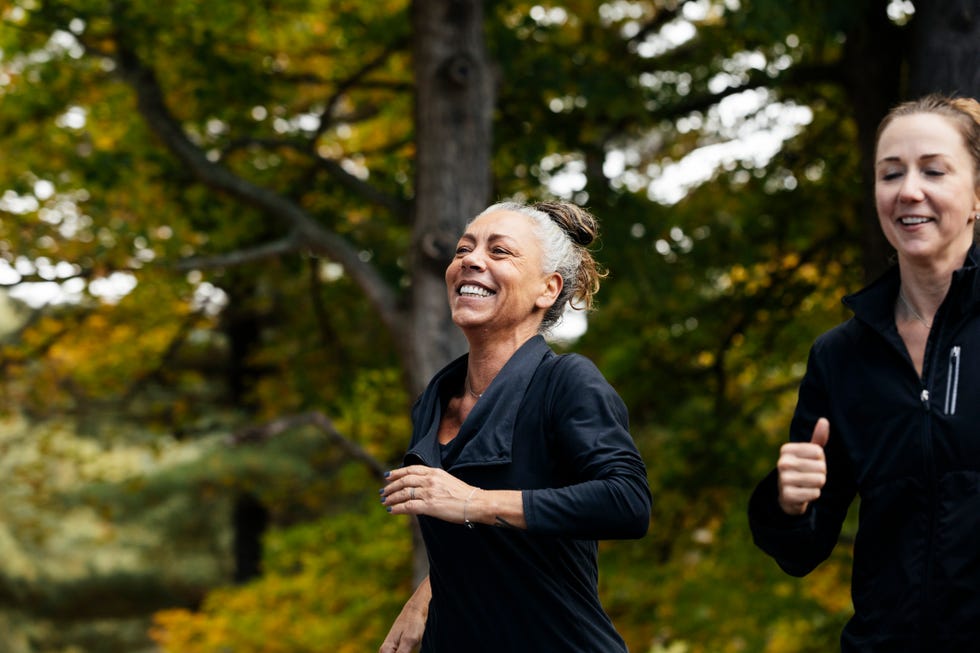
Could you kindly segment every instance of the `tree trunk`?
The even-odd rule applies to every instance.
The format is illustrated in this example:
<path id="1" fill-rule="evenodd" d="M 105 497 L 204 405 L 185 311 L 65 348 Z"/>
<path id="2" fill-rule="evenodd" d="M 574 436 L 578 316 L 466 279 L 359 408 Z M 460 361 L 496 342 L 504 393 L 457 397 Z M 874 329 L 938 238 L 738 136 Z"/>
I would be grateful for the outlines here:
<path id="1" fill-rule="evenodd" d="M 232 517 L 234 561 L 235 559 L 234 580 L 235 584 L 243 584 L 261 575 L 262 548 L 262 537 L 269 524 L 269 512 L 258 497 L 248 491 L 238 495 L 235 499 Z"/>
<path id="2" fill-rule="evenodd" d="M 416 180 L 411 257 L 412 278 L 410 324 L 406 325 L 413 359 L 408 366 L 409 383 L 413 396 L 421 393 L 426 383 L 442 366 L 466 350 L 465 340 L 450 319 L 444 277 L 445 268 L 453 257 L 455 245 L 467 222 L 487 205 L 491 192 L 490 161 L 494 86 L 483 33 L 483 5 L 479 0 L 415 1 L 412 7 L 414 74 L 416 86 Z M 416 538 L 414 573 L 418 582 L 428 572 L 424 550 Z"/>
<path id="3" fill-rule="evenodd" d="M 889 265 L 892 250 L 881 231 L 873 198 L 875 137 L 878 123 L 899 98 L 903 44 L 903 33 L 887 18 L 886 7 L 889 0 L 875 0 L 864 17 L 859 17 L 847 34 L 842 64 L 845 88 L 854 110 L 854 118 L 857 125 L 863 194 L 861 207 L 862 221 L 861 243 L 865 282 L 869 282 L 878 277 Z"/>
<path id="4" fill-rule="evenodd" d="M 912 23 L 913 41 L 909 66 L 909 96 L 913 98 L 933 91 L 980 99 L 980 0 L 933 0 L 915 3 L 915 12 Z"/>

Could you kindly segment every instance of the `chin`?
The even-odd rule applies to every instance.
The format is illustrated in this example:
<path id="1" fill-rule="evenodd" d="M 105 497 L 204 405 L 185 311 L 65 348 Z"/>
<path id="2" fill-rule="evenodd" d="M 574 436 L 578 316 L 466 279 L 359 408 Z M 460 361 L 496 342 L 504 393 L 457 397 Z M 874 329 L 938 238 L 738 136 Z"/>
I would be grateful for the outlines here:
<path id="1" fill-rule="evenodd" d="M 461 329 L 474 328 L 481 326 L 486 322 L 486 319 L 482 317 L 464 313 L 453 313 L 451 317 L 454 324 Z"/>

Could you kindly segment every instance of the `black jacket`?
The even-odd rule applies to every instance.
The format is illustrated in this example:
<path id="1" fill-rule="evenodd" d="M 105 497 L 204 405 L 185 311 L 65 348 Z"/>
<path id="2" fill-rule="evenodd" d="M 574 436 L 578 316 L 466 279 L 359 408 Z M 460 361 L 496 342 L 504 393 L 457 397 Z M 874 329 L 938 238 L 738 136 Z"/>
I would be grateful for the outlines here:
<path id="1" fill-rule="evenodd" d="M 895 269 L 864 290 L 843 299 L 855 317 L 821 336 L 812 347 L 791 429 L 792 441 L 809 441 L 815 421 L 823 415 L 830 420 L 830 437 L 826 447 L 828 479 L 821 495 L 802 517 L 788 517 L 778 507 L 775 471 L 757 487 L 750 502 L 749 515 L 755 542 L 792 575 L 803 576 L 828 557 L 836 543 L 846 512 L 856 493 L 861 499 L 852 573 L 852 596 L 855 613 L 843 631 L 840 645 L 844 652 L 919 651 L 980 651 L 980 284 L 977 247 L 971 250 L 963 267 L 954 273 L 951 287 L 932 324 L 920 379 L 897 331 L 893 314 L 900 279 Z"/>
<path id="2" fill-rule="evenodd" d="M 404 463 L 442 467 L 467 483 L 486 489 L 522 489 L 527 531 L 478 525 L 473 529 L 424 516 L 419 519 L 429 558 L 432 595 L 422 650 L 436 653 L 477 652 L 539 653 L 543 651 L 610 653 L 627 650 L 598 601 L 597 538 L 640 538 L 648 529 L 651 503 L 645 468 L 627 429 L 627 412 L 623 402 L 590 361 L 579 355 L 556 356 L 539 335 L 526 342 L 509 360 L 467 417 L 454 440 L 442 452 L 436 435 L 447 399 L 462 387 L 468 358 L 463 356 L 436 375 L 413 409 L 413 439 Z"/>

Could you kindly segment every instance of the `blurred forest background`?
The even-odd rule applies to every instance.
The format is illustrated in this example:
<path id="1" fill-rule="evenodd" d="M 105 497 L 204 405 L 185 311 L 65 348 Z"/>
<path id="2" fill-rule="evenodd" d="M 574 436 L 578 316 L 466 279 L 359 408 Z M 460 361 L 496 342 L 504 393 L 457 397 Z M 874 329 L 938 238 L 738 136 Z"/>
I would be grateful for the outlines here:
<path id="1" fill-rule="evenodd" d="M 0 649 L 4 653 L 362 652 L 376 649 L 422 570 L 409 520 L 388 516 L 376 500 L 380 472 L 397 464 L 409 438 L 408 407 L 431 374 L 463 348 L 448 319 L 442 273 L 463 224 L 493 199 L 562 196 L 589 206 L 604 224 L 599 259 L 612 270 L 585 329 L 564 329 L 554 346 L 591 356 L 626 400 L 655 498 L 650 533 L 643 540 L 602 543 L 600 584 L 604 603 L 632 650 L 640 653 L 819 652 L 832 651 L 849 612 L 850 524 L 834 556 L 803 582 L 786 577 L 752 545 L 744 514 L 749 491 L 771 466 L 786 431 L 809 346 L 814 337 L 847 316 L 838 299 L 884 269 L 889 255 L 871 209 L 869 160 L 875 124 L 894 102 L 932 90 L 980 95 L 980 0 L 627 0 L 545 2 L 437 0 L 4 0 L 0 7 Z"/>

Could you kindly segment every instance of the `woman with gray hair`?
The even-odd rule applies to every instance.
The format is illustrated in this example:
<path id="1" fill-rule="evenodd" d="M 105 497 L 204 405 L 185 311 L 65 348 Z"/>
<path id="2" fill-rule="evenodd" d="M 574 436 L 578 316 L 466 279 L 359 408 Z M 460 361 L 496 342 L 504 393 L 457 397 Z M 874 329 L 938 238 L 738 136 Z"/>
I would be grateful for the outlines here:
<path id="1" fill-rule="evenodd" d="M 402 468 L 389 472 L 380 499 L 390 513 L 418 515 L 431 572 L 404 607 L 380 649 L 381 653 L 408 653 L 420 643 L 424 652 L 623 652 L 627 648 L 598 601 L 597 539 L 642 537 L 648 529 L 651 501 L 644 464 L 628 431 L 627 410 L 621 399 L 590 360 L 576 354 L 555 355 L 541 335 L 558 321 L 567 302 L 589 308 L 602 274 L 588 249 L 598 232 L 596 219 L 581 207 L 563 202 L 503 203 L 490 206 L 467 226 L 445 275 L 452 318 L 468 339 L 469 352 L 438 372 L 412 409 L 413 436 Z"/>

